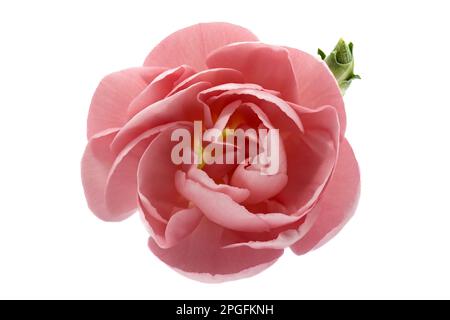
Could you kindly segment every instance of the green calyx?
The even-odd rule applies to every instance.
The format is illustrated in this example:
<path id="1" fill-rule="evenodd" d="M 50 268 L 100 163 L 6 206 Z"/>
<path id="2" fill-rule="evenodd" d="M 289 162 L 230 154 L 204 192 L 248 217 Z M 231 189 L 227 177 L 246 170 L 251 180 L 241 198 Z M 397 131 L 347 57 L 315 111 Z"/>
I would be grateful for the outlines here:
<path id="1" fill-rule="evenodd" d="M 354 72 L 353 44 L 351 42 L 348 44 L 341 38 L 333 50 L 328 56 L 320 49 L 318 49 L 318 53 L 323 60 L 324 60 L 335 77 L 337 81 L 341 91 L 343 96 L 351 83 L 353 79 L 361 79 L 359 75 L 355 75 Z"/>

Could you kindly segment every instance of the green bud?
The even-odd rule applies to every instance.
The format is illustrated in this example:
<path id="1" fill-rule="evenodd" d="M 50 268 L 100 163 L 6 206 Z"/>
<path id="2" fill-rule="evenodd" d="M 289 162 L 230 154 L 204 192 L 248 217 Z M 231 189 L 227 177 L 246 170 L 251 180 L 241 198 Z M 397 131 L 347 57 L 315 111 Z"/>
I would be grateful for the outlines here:
<path id="1" fill-rule="evenodd" d="M 337 44 L 333 50 L 328 56 L 320 49 L 318 49 L 318 53 L 321 57 L 326 63 L 336 79 L 340 88 L 342 95 L 344 95 L 346 90 L 354 79 L 360 79 L 360 76 L 354 74 L 353 44 L 351 42 L 347 45 L 343 39 L 340 39 Z"/>

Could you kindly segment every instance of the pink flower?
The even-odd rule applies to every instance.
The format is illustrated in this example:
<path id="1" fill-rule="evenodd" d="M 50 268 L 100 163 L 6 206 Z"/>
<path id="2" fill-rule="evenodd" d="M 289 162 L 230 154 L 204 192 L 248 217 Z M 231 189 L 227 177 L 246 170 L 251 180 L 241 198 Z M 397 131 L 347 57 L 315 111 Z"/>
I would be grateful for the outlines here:
<path id="1" fill-rule="evenodd" d="M 88 206 L 101 220 L 118 221 L 125 219 L 139 209 L 150 233 L 149 248 L 161 260 L 179 272 L 201 281 L 225 281 L 254 275 L 273 264 L 289 246 L 296 254 L 303 254 L 322 245 L 337 233 L 353 214 L 358 201 L 360 182 L 358 166 L 351 148 L 344 135 L 346 126 L 344 103 L 335 79 L 325 64 L 311 55 L 296 49 L 264 44 L 245 28 L 225 23 L 211 23 L 192 26 L 172 34 L 153 49 L 146 59 L 143 67 L 128 69 L 109 75 L 102 80 L 93 97 L 89 113 L 87 128 L 88 143 L 82 161 L 82 179 Z M 175 164 L 170 157 L 176 141 L 172 141 L 172 132 L 181 128 L 192 132 L 194 121 L 202 121 L 205 128 L 277 128 L 280 134 L 279 165 L 278 174 L 262 175 L 257 166 L 245 164 L 207 164 L 197 165 Z"/>

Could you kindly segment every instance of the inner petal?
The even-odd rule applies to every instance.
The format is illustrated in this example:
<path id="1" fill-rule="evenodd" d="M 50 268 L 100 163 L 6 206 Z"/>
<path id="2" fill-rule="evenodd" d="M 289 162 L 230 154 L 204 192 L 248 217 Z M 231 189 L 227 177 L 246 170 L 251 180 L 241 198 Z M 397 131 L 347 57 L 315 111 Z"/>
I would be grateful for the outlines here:
<path id="1" fill-rule="evenodd" d="M 242 188 L 247 188 L 250 192 L 250 196 L 246 199 L 245 204 L 255 204 L 271 198 L 275 196 L 284 189 L 288 181 L 286 155 L 283 143 L 280 138 L 275 145 L 275 149 L 273 145 L 272 147 L 271 153 L 267 158 L 266 163 L 272 167 L 268 169 L 261 160 L 266 152 L 260 153 L 256 159 L 250 159 L 253 163 L 249 165 L 241 164 L 237 167 L 232 176 L 230 181 L 231 185 Z"/>

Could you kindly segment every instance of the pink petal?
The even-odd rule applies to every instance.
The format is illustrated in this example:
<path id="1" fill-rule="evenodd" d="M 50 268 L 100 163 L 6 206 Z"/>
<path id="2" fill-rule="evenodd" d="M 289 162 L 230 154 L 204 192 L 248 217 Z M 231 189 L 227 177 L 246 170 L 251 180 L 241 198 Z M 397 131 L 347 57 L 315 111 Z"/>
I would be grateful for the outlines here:
<path id="1" fill-rule="evenodd" d="M 215 224 L 204 218 L 191 235 L 174 247 L 167 249 L 163 249 L 158 246 L 153 239 L 149 239 L 149 248 L 159 259 L 181 273 L 196 280 L 204 282 L 220 282 L 240 279 L 240 278 L 252 276 L 262 271 L 271 265 L 283 254 L 283 250 L 274 250 L 270 249 L 256 250 L 247 247 L 233 248 L 223 248 L 224 246 L 240 240 L 235 234 Z"/>
<path id="2" fill-rule="evenodd" d="M 131 118 L 139 112 L 148 106 L 166 97 L 172 90 L 176 84 L 180 82 L 194 74 L 195 72 L 191 67 L 183 65 L 176 68 L 170 69 L 160 74 L 135 98 L 131 102 L 128 108 L 128 117 Z"/>
<path id="3" fill-rule="evenodd" d="M 156 209 L 151 203 L 149 199 L 141 192 L 138 191 L 138 207 L 143 215 L 144 216 L 144 220 L 148 220 L 149 217 L 153 218 L 156 221 L 162 226 L 164 227 L 168 222 L 171 216 L 170 214 L 166 214 L 165 217 L 161 216 L 159 212 Z M 153 227 L 151 222 L 147 221 L 146 225 L 151 231 Z M 172 207 L 174 208 L 167 210 L 170 212 L 176 211 L 175 206 Z M 153 234 L 153 231 L 149 233 Z M 163 230 L 164 228 L 160 229 Z"/>
<path id="4" fill-rule="evenodd" d="M 237 166 L 236 164 L 228 164 L 224 163 L 224 164 L 213 163 L 211 164 L 206 164 L 202 169 L 212 180 L 220 181 L 227 177 L 226 176 L 234 171 Z M 216 142 L 215 145 L 221 145 L 223 152 L 223 156 L 226 158 L 230 152 L 234 158 L 240 151 L 234 146 L 230 147 L 227 143 Z"/>
<path id="5" fill-rule="evenodd" d="M 247 88 L 248 84 L 235 84 L 231 85 L 224 85 L 211 88 L 202 92 L 199 96 L 202 101 L 206 99 L 212 100 L 211 98 L 214 94 L 218 94 L 215 100 L 215 102 L 222 99 L 228 102 L 238 99 L 242 100 L 244 104 L 249 102 L 257 105 L 267 116 L 271 121 L 274 127 L 290 130 L 296 130 L 295 127 L 301 132 L 303 132 L 303 126 L 301 120 L 298 115 L 287 102 L 272 94 L 255 88 Z"/>
<path id="6" fill-rule="evenodd" d="M 298 104 L 313 109 L 326 105 L 333 106 L 337 111 L 341 129 L 341 138 L 344 137 L 346 126 L 346 117 L 343 99 L 336 81 L 333 75 L 325 63 L 305 52 L 296 49 L 288 48 L 293 67 L 298 81 L 298 87 L 299 97 Z"/>
<path id="7" fill-rule="evenodd" d="M 179 194 L 174 184 L 175 178 L 175 174 L 178 170 L 182 169 L 182 165 L 175 165 L 171 158 L 171 154 L 173 147 L 179 142 L 171 140 L 172 131 L 178 128 L 185 128 L 192 131 L 192 124 L 189 126 L 175 126 L 166 130 L 161 132 L 152 142 L 142 156 L 139 165 L 137 174 L 138 180 L 138 193 L 146 198 L 151 207 L 144 205 L 151 215 L 157 215 L 168 221 L 173 213 L 182 208 L 188 208 L 188 201 Z"/>
<path id="8" fill-rule="evenodd" d="M 257 41 L 258 39 L 249 31 L 239 26 L 227 23 L 202 23 L 182 29 L 172 34 L 159 43 L 151 52 L 147 57 L 144 64 L 146 66 L 154 66 L 175 67 L 183 64 L 187 64 L 198 70 L 202 70 L 207 69 L 206 62 L 206 58 L 210 52 L 231 43 L 246 41 Z"/>
<path id="9" fill-rule="evenodd" d="M 181 82 L 168 94 L 171 95 L 192 85 L 198 82 L 209 82 L 212 86 L 216 86 L 221 84 L 230 83 L 243 83 L 243 78 L 242 73 L 236 70 L 227 68 L 217 68 L 215 69 L 210 69 L 204 70 L 195 74 Z"/>
<path id="10" fill-rule="evenodd" d="M 192 179 L 192 180 L 201 184 L 202 186 L 214 191 L 220 192 L 225 194 L 238 203 L 245 201 L 249 196 L 249 192 L 247 189 L 234 187 L 229 185 L 223 184 L 216 184 L 214 180 L 209 177 L 205 171 L 198 169 L 193 165 L 189 170 L 187 174 L 188 178 Z"/>
<path id="11" fill-rule="evenodd" d="M 224 227 L 232 230 L 248 232 L 264 232 L 296 221 L 300 218 L 277 213 L 255 214 L 248 211 L 244 206 L 240 205 L 234 201 L 226 194 L 206 188 L 201 184 L 191 179 L 187 178 L 185 173 L 181 171 L 177 171 L 175 177 L 175 186 L 178 192 L 186 199 L 190 201 L 201 210 L 208 219 Z"/>
<path id="12" fill-rule="evenodd" d="M 225 129 L 230 119 L 230 118 L 239 107 L 241 105 L 241 101 L 239 100 L 235 100 L 223 108 L 217 119 L 214 124 L 214 129 L 222 131 Z"/>
<path id="13" fill-rule="evenodd" d="M 212 275 L 208 273 L 185 272 L 180 269 L 174 268 L 173 269 L 182 275 L 186 277 L 197 281 L 206 283 L 210 284 L 214 283 L 214 284 L 243 279 L 246 278 L 251 277 L 260 273 L 274 264 L 278 260 L 273 260 L 266 263 L 263 263 L 250 268 L 246 269 L 232 275 L 222 275 L 218 274 Z"/>
<path id="14" fill-rule="evenodd" d="M 276 196 L 286 185 L 288 181 L 287 171 L 286 154 L 284 148 L 283 142 L 280 138 L 279 145 L 279 156 L 278 173 L 269 175 L 262 174 L 258 164 L 252 164 L 248 166 L 245 164 L 240 164 L 236 169 L 231 177 L 230 184 L 237 187 L 244 188 L 250 191 L 250 196 L 246 199 L 245 204 L 256 204 Z M 264 115 L 260 109 L 254 106 L 250 105 L 253 110 L 258 113 L 259 119 L 264 119 Z M 268 126 L 271 126 L 270 122 L 264 120 Z"/>
<path id="15" fill-rule="evenodd" d="M 112 144 L 113 151 L 120 151 L 124 146 L 143 132 L 148 129 L 156 126 L 176 121 L 187 121 L 202 120 L 204 104 L 197 100 L 197 95 L 210 85 L 204 82 L 199 82 L 188 88 L 155 103 L 150 107 L 139 113 L 129 121 L 126 124 L 118 133 Z"/>
<path id="16" fill-rule="evenodd" d="M 333 107 L 327 106 L 314 110 L 312 110 L 291 104 L 291 105 L 301 118 L 304 125 L 305 131 L 304 136 L 294 135 L 289 136 L 284 139 L 284 146 L 286 151 L 288 167 L 287 174 L 289 178 L 288 183 L 284 189 L 276 196 L 276 200 L 284 204 L 291 211 L 296 213 L 296 215 L 301 215 L 307 210 L 316 202 L 329 179 L 334 169 L 337 160 L 339 145 L 339 124 L 336 112 Z"/>
<path id="17" fill-rule="evenodd" d="M 247 204 L 255 204 L 277 195 L 286 185 L 289 177 L 283 172 L 273 175 L 263 175 L 258 171 L 247 168 L 244 164 L 240 164 L 235 170 L 231 178 L 231 185 L 248 190 L 249 190 L 250 195 L 245 202 Z"/>
<path id="18" fill-rule="evenodd" d="M 255 84 L 247 83 L 226 83 L 209 88 L 201 92 L 199 96 L 200 100 L 207 102 L 213 97 L 221 94 L 228 91 L 238 90 L 251 89 L 258 90 L 262 90 L 264 89 L 260 86 Z"/>
<path id="19" fill-rule="evenodd" d="M 178 243 L 183 239 L 191 234 L 199 224 L 203 216 L 202 212 L 197 208 L 193 207 L 193 208 L 182 209 L 174 214 L 170 219 L 167 225 L 165 232 L 165 239 L 167 243 L 167 247 L 171 247 Z"/>
<path id="20" fill-rule="evenodd" d="M 185 173 L 181 171 L 177 171 L 175 177 L 175 186 L 178 192 L 186 199 L 192 202 L 196 206 L 212 221 L 220 225 L 233 230 L 255 232 L 268 231 L 270 227 L 261 219 L 246 210 L 235 202 L 228 196 L 220 192 L 214 191 L 204 187 L 199 183 L 187 178 Z"/>
<path id="21" fill-rule="evenodd" d="M 244 43 L 237 43 L 228 45 L 218 49 L 210 54 L 207 59 L 207 65 L 212 68 L 217 67 L 226 67 L 235 69 L 242 72 L 246 82 L 259 84 L 266 89 L 270 89 L 280 92 L 283 99 L 293 102 L 298 102 L 298 86 L 296 76 L 291 63 L 288 50 L 282 47 L 273 46 L 257 42 L 246 42 Z"/>
<path id="22" fill-rule="evenodd" d="M 147 148 L 150 142 L 154 139 L 156 135 L 165 130 L 182 125 L 192 125 L 188 122 L 176 122 L 152 128 L 139 136 L 131 142 L 119 153 L 111 167 L 106 183 L 105 194 L 105 200 L 111 214 L 119 214 L 126 212 L 134 211 L 137 206 L 137 171 L 138 165 L 144 152 Z"/>
<path id="23" fill-rule="evenodd" d="M 358 165 L 350 145 L 347 140 L 342 140 L 340 147 L 339 156 L 336 168 L 332 177 L 316 206 L 312 210 L 317 212 L 318 217 L 311 229 L 301 240 L 294 244 L 291 248 L 296 254 L 303 254 L 322 245 L 334 236 L 345 224 L 353 214 L 356 208 L 359 197 L 360 189 L 360 177 Z"/>
<path id="24" fill-rule="evenodd" d="M 169 221 L 163 221 L 160 217 L 155 215 L 148 211 L 148 208 L 152 208 L 151 204 L 142 202 L 146 198 L 141 196 L 139 203 L 139 207 L 143 221 L 153 239 L 160 248 L 166 249 L 174 246 L 187 237 L 195 230 L 201 221 L 203 214 L 195 207 L 191 208 L 181 209 L 177 211 L 170 217 Z"/>
<path id="25" fill-rule="evenodd" d="M 86 148 L 82 159 L 81 168 L 83 186 L 88 205 L 96 216 L 103 220 L 110 221 L 119 221 L 128 217 L 133 212 L 122 212 L 119 214 L 112 213 L 105 202 L 105 192 L 106 184 L 109 172 L 113 164 L 115 157 L 110 150 L 110 145 L 119 129 L 108 129 L 93 136 L 89 142 Z"/>
<path id="26" fill-rule="evenodd" d="M 314 214 L 306 215 L 304 219 L 299 219 L 295 221 L 290 225 L 285 226 L 280 230 L 276 230 L 271 232 L 272 236 L 263 235 L 261 239 L 241 242 L 232 244 L 226 247 L 238 247 L 247 246 L 251 248 L 258 249 L 284 249 L 292 245 L 304 237 L 310 229 L 311 229 L 317 218 L 317 214 L 313 213 Z"/>
<path id="27" fill-rule="evenodd" d="M 141 68 L 134 68 L 121 71 L 106 76 L 100 83 L 96 90 L 92 99 L 88 117 L 87 130 L 88 140 L 95 134 L 109 128 L 117 128 L 122 127 L 127 120 L 127 109 L 131 101 L 159 74 L 166 69 L 157 67 L 143 67 Z"/>
<path id="28" fill-rule="evenodd" d="M 241 105 L 248 107 L 258 118 L 264 126 L 268 129 L 273 129 L 275 128 L 271 122 L 270 121 L 268 117 L 256 104 L 249 102 L 248 102 Z"/>

